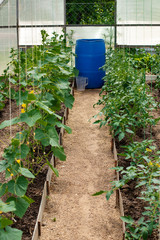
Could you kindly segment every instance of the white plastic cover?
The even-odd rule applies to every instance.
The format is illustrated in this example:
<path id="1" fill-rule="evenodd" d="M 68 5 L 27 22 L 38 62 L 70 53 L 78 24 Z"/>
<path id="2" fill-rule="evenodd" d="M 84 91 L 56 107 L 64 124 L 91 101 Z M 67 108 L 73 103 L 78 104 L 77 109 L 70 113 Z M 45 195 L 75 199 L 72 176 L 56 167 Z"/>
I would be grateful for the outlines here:
<path id="1" fill-rule="evenodd" d="M 160 1 L 158 0 L 117 0 L 117 23 L 120 24 L 160 24 Z"/>
<path id="2" fill-rule="evenodd" d="M 44 27 L 46 28 L 42 27 L 31 27 L 33 28 L 27 27 L 29 28 L 20 28 L 19 31 L 19 42 L 20 46 L 33 45 L 41 45 L 42 41 L 41 34 L 41 30 L 46 30 L 46 32 L 50 35 L 48 36 L 52 36 L 52 33 L 55 32 L 59 34 L 62 34 L 62 28 L 60 27 Z"/>
<path id="3" fill-rule="evenodd" d="M 140 46 L 138 45 L 144 46 L 148 45 L 149 46 L 160 44 L 160 27 L 148 27 L 141 26 L 143 27 L 118 27 L 117 30 L 117 44 L 120 45 L 125 45 Z"/>
<path id="4" fill-rule="evenodd" d="M 0 26 L 16 26 L 16 0 L 7 0 L 2 3 L 1 2 L 0 9 Z"/>
<path id="5" fill-rule="evenodd" d="M 21 0 L 20 3 L 19 7 L 20 25 L 25 25 L 23 26 L 32 25 L 57 25 L 55 24 L 59 25 L 64 24 L 64 0 L 46 0 L 48 1 L 40 0 Z"/>
<path id="6" fill-rule="evenodd" d="M 7 66 L 7 64 L 9 61 L 10 52 L 11 48 L 16 48 L 17 46 L 17 40 L 16 29 L 10 29 L 6 28 L 8 29 L 0 29 L 0 76 L 3 72 L 3 71 Z"/>

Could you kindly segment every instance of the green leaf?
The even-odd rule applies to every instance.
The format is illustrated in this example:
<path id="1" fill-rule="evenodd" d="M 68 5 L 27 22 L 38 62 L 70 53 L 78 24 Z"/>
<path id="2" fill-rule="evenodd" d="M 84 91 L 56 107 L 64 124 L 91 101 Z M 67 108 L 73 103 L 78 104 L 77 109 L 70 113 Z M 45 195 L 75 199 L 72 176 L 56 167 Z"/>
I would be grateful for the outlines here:
<path id="1" fill-rule="evenodd" d="M 56 114 L 46 105 L 41 102 L 37 101 L 35 102 L 37 103 L 35 103 L 37 107 L 38 107 L 51 115 L 53 115 L 57 117 L 57 118 L 61 120 L 62 118 L 62 117 Z"/>
<path id="2" fill-rule="evenodd" d="M 30 149 L 27 145 L 23 144 L 20 146 L 20 149 L 18 149 L 18 156 L 23 159 L 25 159 L 27 156 L 30 150 Z"/>
<path id="3" fill-rule="evenodd" d="M 22 236 L 22 231 L 17 229 L 12 228 L 8 226 L 4 229 L 6 230 L 2 229 L 0 229 L 0 239 L 3 240 L 21 240 Z"/>
<path id="4" fill-rule="evenodd" d="M 28 178 L 35 178 L 35 176 L 26 168 L 24 168 L 20 167 L 19 169 L 19 173 L 20 173 L 24 176 Z"/>
<path id="5" fill-rule="evenodd" d="M 2 160 L 1 162 L 0 160 L 0 172 L 3 172 L 5 169 L 6 171 L 6 169 L 8 166 L 8 164 L 6 160 Z"/>
<path id="6" fill-rule="evenodd" d="M 16 84 L 16 80 L 12 78 L 10 78 L 8 79 L 10 83 L 15 84 Z"/>
<path id="7" fill-rule="evenodd" d="M 53 147 L 52 150 L 53 150 L 53 154 L 57 157 L 62 161 L 65 161 L 66 159 L 66 155 L 65 155 L 63 147 L 58 147 L 60 148 L 56 147 Z"/>
<path id="8" fill-rule="evenodd" d="M 0 125 L 0 129 L 2 129 L 9 126 L 16 124 L 19 122 L 19 118 L 16 117 L 10 120 L 7 120 L 3 121 Z"/>
<path id="9" fill-rule="evenodd" d="M 113 193 L 113 190 L 109 190 L 111 191 L 107 191 L 106 198 L 108 201 L 110 197 Z"/>
<path id="10" fill-rule="evenodd" d="M 2 102 L 0 102 L 0 110 L 2 110 L 5 106 L 6 105 Z"/>
<path id="11" fill-rule="evenodd" d="M 98 196 L 102 194 L 107 192 L 108 191 L 104 191 L 100 190 L 102 191 L 97 192 L 91 196 Z"/>
<path id="12" fill-rule="evenodd" d="M 43 146 L 48 146 L 50 144 L 50 140 L 48 135 L 46 134 L 48 133 L 46 133 L 42 130 L 38 128 L 35 130 L 35 139 L 40 141 L 41 142 Z"/>
<path id="13" fill-rule="evenodd" d="M 70 85 L 69 81 L 63 80 L 62 80 L 55 85 L 58 86 L 58 88 L 65 90 L 67 90 L 69 87 L 69 83 Z"/>
<path id="14" fill-rule="evenodd" d="M 69 127 L 59 122 L 56 122 L 56 124 L 60 129 L 61 127 L 64 128 L 66 130 L 68 134 L 71 134 L 72 133 L 72 129 Z"/>
<path id="15" fill-rule="evenodd" d="M 8 191 L 11 193 L 21 197 L 22 196 L 24 196 L 27 190 L 28 185 L 28 181 L 24 176 L 20 176 L 16 181 L 12 180 L 7 183 L 8 187 Z"/>
<path id="16" fill-rule="evenodd" d="M 65 99 L 64 103 L 67 108 L 72 109 L 74 101 L 74 98 L 71 94 L 67 94 L 65 97 Z"/>
<path id="17" fill-rule="evenodd" d="M 123 167 L 118 166 L 116 167 L 110 168 L 117 171 L 118 172 L 123 170 Z"/>
<path id="18" fill-rule="evenodd" d="M 144 217 L 142 217 L 138 220 L 138 224 L 141 225 L 144 221 Z"/>
<path id="19" fill-rule="evenodd" d="M 48 130 L 49 141 L 51 146 L 54 147 L 59 147 L 59 137 L 55 128 L 56 127 L 49 127 Z"/>
<path id="20" fill-rule="evenodd" d="M 28 93 L 27 91 L 22 92 L 24 91 L 17 91 L 15 95 L 15 99 L 18 107 L 18 105 L 22 105 L 22 104 L 26 99 L 27 101 Z"/>
<path id="21" fill-rule="evenodd" d="M 147 227 L 143 227 L 142 230 L 142 234 L 143 240 L 147 240 L 148 238 L 148 231 Z"/>
<path id="22" fill-rule="evenodd" d="M 1 199 L 0 202 L 0 211 L 5 212 L 3 213 L 11 212 L 16 210 L 15 205 L 16 204 L 12 201 L 11 201 L 7 203 L 4 203 Z"/>
<path id="23" fill-rule="evenodd" d="M 134 222 L 134 220 L 130 217 L 132 216 L 124 216 L 120 217 L 122 221 L 128 223 L 129 224 L 133 224 Z"/>
<path id="24" fill-rule="evenodd" d="M 71 72 L 59 66 L 59 68 L 62 74 L 67 75 L 71 75 Z"/>
<path id="25" fill-rule="evenodd" d="M 13 221 L 7 218 L 3 218 L 1 219 L 0 220 L 0 229 L 2 229 L 9 225 L 12 225 L 13 223 Z"/>
<path id="26" fill-rule="evenodd" d="M 133 134 L 135 133 L 132 131 L 133 130 L 128 129 L 126 129 L 126 132 Z"/>
<path id="27" fill-rule="evenodd" d="M 48 160 L 47 159 L 47 163 L 49 167 L 50 167 L 57 177 L 59 177 L 59 174 L 57 169 L 52 166 Z"/>
<path id="28" fill-rule="evenodd" d="M 30 112 L 22 113 L 21 112 L 20 118 L 21 122 L 26 122 L 24 123 L 28 124 L 29 127 L 33 127 L 38 120 L 41 119 L 42 116 L 41 115 L 40 111 L 35 109 L 31 110 Z"/>
<path id="29" fill-rule="evenodd" d="M 119 142 L 120 141 L 125 137 L 125 133 L 123 132 L 121 132 L 118 137 Z"/>
<path id="30" fill-rule="evenodd" d="M 152 178 L 152 183 L 160 185 L 160 180 L 155 178 L 153 180 Z"/>
<path id="31" fill-rule="evenodd" d="M 28 101 L 35 101 L 36 99 L 36 97 L 34 93 L 30 93 L 32 94 L 28 94 Z"/>
<path id="32" fill-rule="evenodd" d="M 1 198 L 4 194 L 5 193 L 7 184 L 5 182 L 4 184 L 0 183 L 0 196 Z"/>
<path id="33" fill-rule="evenodd" d="M 8 150 L 7 148 L 3 156 L 8 162 L 9 164 L 13 164 L 15 160 L 16 153 L 11 151 L 12 152 L 8 151 Z"/>
<path id="34" fill-rule="evenodd" d="M 148 227 L 148 231 L 149 235 L 151 235 L 153 231 L 154 226 L 154 222 L 151 222 Z"/>
<path id="35" fill-rule="evenodd" d="M 30 198 L 25 195 L 22 197 L 26 202 L 28 202 L 30 204 L 36 202 L 34 200 Z"/>
<path id="36" fill-rule="evenodd" d="M 30 204 L 24 199 L 19 197 L 18 198 L 10 197 L 10 198 L 6 200 L 8 201 L 14 201 L 16 208 L 15 212 L 14 210 L 15 215 L 21 218 L 23 217 L 28 208 Z"/>
<path id="37" fill-rule="evenodd" d="M 141 181 L 138 185 L 137 184 L 135 188 L 137 188 L 146 184 L 147 182 L 148 181 L 145 180 Z"/>
<path id="38" fill-rule="evenodd" d="M 136 239 L 139 240 L 139 234 L 137 234 L 131 233 L 131 236 L 135 238 L 132 239 Z"/>

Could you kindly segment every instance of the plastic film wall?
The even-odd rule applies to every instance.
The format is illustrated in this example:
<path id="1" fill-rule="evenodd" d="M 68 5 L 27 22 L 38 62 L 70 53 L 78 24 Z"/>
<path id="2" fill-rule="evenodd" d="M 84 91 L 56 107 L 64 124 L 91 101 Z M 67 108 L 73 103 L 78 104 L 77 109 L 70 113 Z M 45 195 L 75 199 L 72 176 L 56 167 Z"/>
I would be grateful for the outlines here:
<path id="1" fill-rule="evenodd" d="M 6 66 L 9 61 L 10 49 L 13 48 L 17 48 L 17 45 L 24 47 L 41 44 L 41 31 L 42 29 L 46 30 L 49 35 L 52 35 L 53 32 L 56 32 L 61 35 L 63 27 L 59 27 L 56 25 L 64 25 L 64 0 L 5 0 L 1 3 L 0 1 L 0 75 L 6 67 Z M 18 23 L 18 28 L 16 27 Z"/>
<path id="2" fill-rule="evenodd" d="M 20 24 L 19 33 L 19 42 L 20 46 L 31 45 L 37 45 L 41 44 L 41 30 L 44 29 L 48 32 L 49 36 L 50 35 L 54 32 L 56 32 L 61 35 L 63 27 L 53 27 L 53 25 L 63 25 L 64 23 L 64 0 L 46 0 L 48 1 L 40 0 L 21 0 L 19 3 L 19 26 Z"/>
<path id="3" fill-rule="evenodd" d="M 24 48 L 28 46 L 37 45 L 41 44 L 41 30 L 45 29 L 50 36 L 54 32 L 61 34 L 64 27 L 65 27 L 67 34 L 74 30 L 73 39 L 75 43 L 77 39 L 84 38 L 102 38 L 109 42 L 109 36 L 112 36 L 112 46 L 114 42 L 114 26 L 75 26 L 65 26 L 65 0 L 0 0 L 0 73 L 1 75 L 9 60 L 10 49 L 19 46 Z M 117 25 L 116 32 L 116 41 L 117 45 L 150 46 L 160 44 L 160 27 L 153 24 L 160 24 L 160 4 L 159 0 L 116 0 L 117 5 L 116 20 Z M 143 24 L 143 26 L 135 26 L 139 24 Z M 129 23 L 133 26 L 128 26 Z M 16 7 L 18 2 L 18 8 Z"/>
<path id="4" fill-rule="evenodd" d="M 117 44 L 120 45 L 143 45 L 141 46 L 150 45 L 155 45 L 160 43 L 160 27 L 158 26 L 152 26 L 155 24 L 159 24 L 160 26 L 160 4 L 159 0 L 117 0 L 117 24 L 123 26 L 117 26 Z M 122 25 L 127 25 L 125 24 L 138 25 L 143 24 L 143 26 L 124 26 Z"/>
<path id="5" fill-rule="evenodd" d="M 10 51 L 11 48 L 16 48 L 17 46 L 17 39 L 16 20 L 16 0 L 6 0 L 8 1 L 3 1 L 1 5 L 0 6 L 0 75 L 6 67 L 6 65 L 9 61 Z"/>

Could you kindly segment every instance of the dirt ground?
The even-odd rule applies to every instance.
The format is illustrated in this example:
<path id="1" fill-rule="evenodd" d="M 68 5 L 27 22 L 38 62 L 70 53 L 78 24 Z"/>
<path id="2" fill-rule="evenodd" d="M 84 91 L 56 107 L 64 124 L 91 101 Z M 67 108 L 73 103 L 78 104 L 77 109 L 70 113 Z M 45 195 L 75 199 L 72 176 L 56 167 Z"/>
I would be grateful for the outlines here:
<path id="1" fill-rule="evenodd" d="M 122 240 L 122 223 L 120 219 L 119 210 L 115 208 L 115 195 L 112 195 L 108 203 L 104 195 L 93 197 L 92 194 L 101 190 L 109 190 L 110 186 L 110 181 L 114 180 L 114 171 L 109 169 L 115 165 L 111 151 L 111 137 L 107 128 L 105 127 L 99 129 L 99 126 L 92 124 L 93 120 L 89 122 L 89 119 L 98 112 L 98 109 L 93 108 L 93 104 L 97 102 L 99 98 L 99 90 L 86 90 L 82 92 L 75 91 L 75 101 L 73 109 L 70 111 L 67 125 L 72 128 L 72 135 L 65 134 L 63 140 L 64 149 L 67 156 L 66 162 L 58 162 L 57 166 L 60 176 L 52 181 L 51 186 L 51 193 L 47 201 L 47 205 L 43 217 L 41 240 Z"/>

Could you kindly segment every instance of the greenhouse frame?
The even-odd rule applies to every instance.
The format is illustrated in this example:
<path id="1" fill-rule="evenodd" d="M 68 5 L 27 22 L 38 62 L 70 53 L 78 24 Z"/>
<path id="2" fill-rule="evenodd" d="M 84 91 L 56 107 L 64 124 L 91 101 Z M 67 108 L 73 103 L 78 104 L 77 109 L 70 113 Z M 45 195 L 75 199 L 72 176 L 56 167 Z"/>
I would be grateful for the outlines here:
<path id="1" fill-rule="evenodd" d="M 37 45 L 41 43 L 41 36 L 40 32 L 43 28 L 50 34 L 53 32 L 61 33 L 63 29 L 68 33 L 72 30 L 74 31 L 74 36 L 73 34 L 74 41 L 79 38 L 104 38 L 104 33 L 107 37 L 112 31 L 113 38 L 112 40 L 115 46 L 127 46 L 150 47 L 159 44 L 160 32 L 159 30 L 160 26 L 159 14 L 160 8 L 157 0 L 139 0 L 141 1 L 134 0 L 130 1 L 124 0 L 119 0 L 115 1 L 115 9 L 114 24 L 110 25 L 100 24 L 71 24 L 67 23 L 66 14 L 66 6 L 70 4 L 63 0 L 48 0 L 47 4 L 40 0 L 33 0 L 29 2 L 25 0 L 4 0 L 0 6 L 0 30 L 1 62 L 1 73 L 8 60 L 9 50 L 12 47 L 23 48 L 27 46 Z"/>

